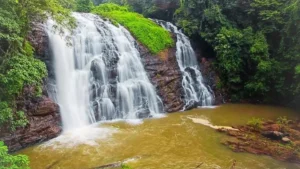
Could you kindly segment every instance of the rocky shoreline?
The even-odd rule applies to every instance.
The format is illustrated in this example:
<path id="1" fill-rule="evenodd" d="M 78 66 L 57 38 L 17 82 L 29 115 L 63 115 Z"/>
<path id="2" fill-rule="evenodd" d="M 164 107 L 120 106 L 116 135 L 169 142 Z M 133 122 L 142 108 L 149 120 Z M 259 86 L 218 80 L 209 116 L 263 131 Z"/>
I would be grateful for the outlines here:
<path id="1" fill-rule="evenodd" d="M 280 118 L 276 121 L 271 121 L 271 120 L 259 122 L 257 119 L 257 123 L 251 122 L 246 125 L 233 127 L 238 130 L 230 130 L 222 128 L 216 129 L 219 131 L 226 134 L 230 137 L 222 140 L 222 144 L 223 144 L 235 152 L 245 152 L 258 155 L 265 155 L 270 156 L 277 160 L 288 162 L 296 163 L 300 164 L 300 120 L 292 121 L 287 120 L 284 118 Z"/>

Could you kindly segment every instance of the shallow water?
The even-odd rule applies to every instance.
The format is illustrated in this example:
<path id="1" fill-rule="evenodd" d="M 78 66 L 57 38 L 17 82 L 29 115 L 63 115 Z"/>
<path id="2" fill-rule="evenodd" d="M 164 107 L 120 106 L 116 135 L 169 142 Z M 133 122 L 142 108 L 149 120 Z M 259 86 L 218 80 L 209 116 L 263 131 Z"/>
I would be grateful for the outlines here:
<path id="1" fill-rule="evenodd" d="M 69 133 L 41 145 L 28 148 L 19 152 L 28 155 L 33 169 L 42 169 L 47 168 L 56 169 L 60 168 L 67 169 L 86 169 L 120 161 L 128 160 L 128 165 L 135 169 L 193 169 L 200 165 L 201 169 L 207 168 L 208 169 L 230 168 L 234 160 L 236 160 L 236 169 L 257 169 L 261 168 L 266 169 L 292 169 L 300 168 L 299 165 L 277 161 L 270 157 L 254 155 L 246 153 L 234 153 L 219 142 L 227 136 L 203 125 L 194 123 L 190 118 L 202 118 L 207 119 L 214 125 L 228 126 L 244 124 L 252 117 L 257 117 L 267 119 L 275 119 L 280 116 L 286 116 L 290 119 L 300 118 L 300 114 L 288 109 L 277 107 L 246 105 L 237 105 L 229 104 L 214 108 L 202 108 L 180 113 L 168 114 L 165 118 L 149 119 L 145 120 L 141 123 L 134 121 L 131 123 L 120 121 L 99 124 L 88 128 L 77 131 L 73 135 Z M 95 136 L 99 133 L 99 137 Z"/>

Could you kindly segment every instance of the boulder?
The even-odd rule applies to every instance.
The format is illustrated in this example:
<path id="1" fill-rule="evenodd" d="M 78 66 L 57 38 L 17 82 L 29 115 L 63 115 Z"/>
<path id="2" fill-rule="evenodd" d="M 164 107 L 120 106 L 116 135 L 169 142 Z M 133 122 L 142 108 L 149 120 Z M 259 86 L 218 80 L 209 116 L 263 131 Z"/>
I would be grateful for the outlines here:
<path id="1" fill-rule="evenodd" d="M 274 140 L 280 140 L 284 137 L 288 135 L 288 134 L 283 133 L 278 131 L 263 131 L 261 134 L 266 137 Z"/>
<path id="2" fill-rule="evenodd" d="M 35 96 L 35 91 L 34 87 L 26 86 L 23 91 L 22 95 L 18 97 L 17 102 L 17 109 L 24 111 L 28 121 L 28 123 L 25 127 L 21 128 L 17 128 L 16 131 L 4 130 L 2 128 L 0 135 L 0 140 L 3 140 L 8 147 L 10 152 L 16 151 L 34 144 L 49 140 L 59 135 L 62 130 L 61 125 L 61 121 L 59 113 L 59 106 L 55 103 L 48 97 L 45 95 L 38 97 Z M 46 91 L 42 92 L 46 94 Z"/>
<path id="3" fill-rule="evenodd" d="M 283 142 L 288 143 L 291 141 L 288 137 L 283 137 L 282 140 Z"/>
<path id="4" fill-rule="evenodd" d="M 31 145 L 52 139 L 60 134 L 62 130 L 60 126 L 61 120 L 60 121 L 59 109 L 58 105 L 53 102 L 48 99 L 50 98 L 45 98 L 45 100 L 42 99 L 40 103 L 35 107 L 34 111 L 25 110 L 26 115 L 29 122 L 24 128 L 18 128 L 16 131 L 12 132 L 7 131 L 7 132 L 1 134 L 0 140 L 3 140 L 8 147 L 10 151 L 16 151 L 20 149 L 25 148 Z"/>
<path id="5" fill-rule="evenodd" d="M 33 116 L 43 116 L 55 113 L 56 112 L 58 112 L 59 108 L 60 107 L 49 98 L 45 97 L 47 98 L 45 98 L 40 102 L 38 104 L 36 108 L 32 113 Z"/>

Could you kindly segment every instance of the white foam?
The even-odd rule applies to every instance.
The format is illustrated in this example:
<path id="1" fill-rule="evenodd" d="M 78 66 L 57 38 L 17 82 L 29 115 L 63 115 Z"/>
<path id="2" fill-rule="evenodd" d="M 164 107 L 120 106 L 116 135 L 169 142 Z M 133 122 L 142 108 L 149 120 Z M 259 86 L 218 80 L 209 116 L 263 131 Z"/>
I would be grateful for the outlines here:
<path id="1" fill-rule="evenodd" d="M 101 140 L 110 139 L 113 134 L 117 132 L 117 129 L 113 128 L 102 128 L 97 125 L 91 125 L 89 126 L 88 126 L 63 132 L 60 136 L 49 141 L 41 145 L 42 148 L 48 147 L 57 148 L 72 148 L 79 145 L 87 145 L 94 146 L 98 145 L 98 141 Z"/>
<path id="2" fill-rule="evenodd" d="M 155 114 L 151 117 L 155 119 L 161 118 L 163 118 L 167 117 L 167 114 Z"/>
<path id="3" fill-rule="evenodd" d="M 198 108 L 202 109 L 200 108 L 205 109 L 214 109 L 220 106 L 198 106 Z"/>
<path id="4" fill-rule="evenodd" d="M 139 125 L 143 124 L 144 121 L 141 119 L 128 119 L 124 120 L 127 121 L 125 122 L 131 125 Z"/>

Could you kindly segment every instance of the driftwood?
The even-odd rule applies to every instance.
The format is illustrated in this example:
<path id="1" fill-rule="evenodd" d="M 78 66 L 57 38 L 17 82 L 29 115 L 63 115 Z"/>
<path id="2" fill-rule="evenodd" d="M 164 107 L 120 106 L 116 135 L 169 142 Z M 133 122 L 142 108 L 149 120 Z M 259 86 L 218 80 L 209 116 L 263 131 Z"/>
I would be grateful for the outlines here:
<path id="1" fill-rule="evenodd" d="M 201 167 L 203 163 L 204 162 L 200 163 L 198 166 L 197 165 L 195 169 L 197 169 Z"/>
<path id="2" fill-rule="evenodd" d="M 89 168 L 92 169 L 107 169 L 112 168 L 121 167 L 122 163 L 123 162 L 117 162 L 115 163 L 114 163 L 103 165 L 97 167 Z"/>

